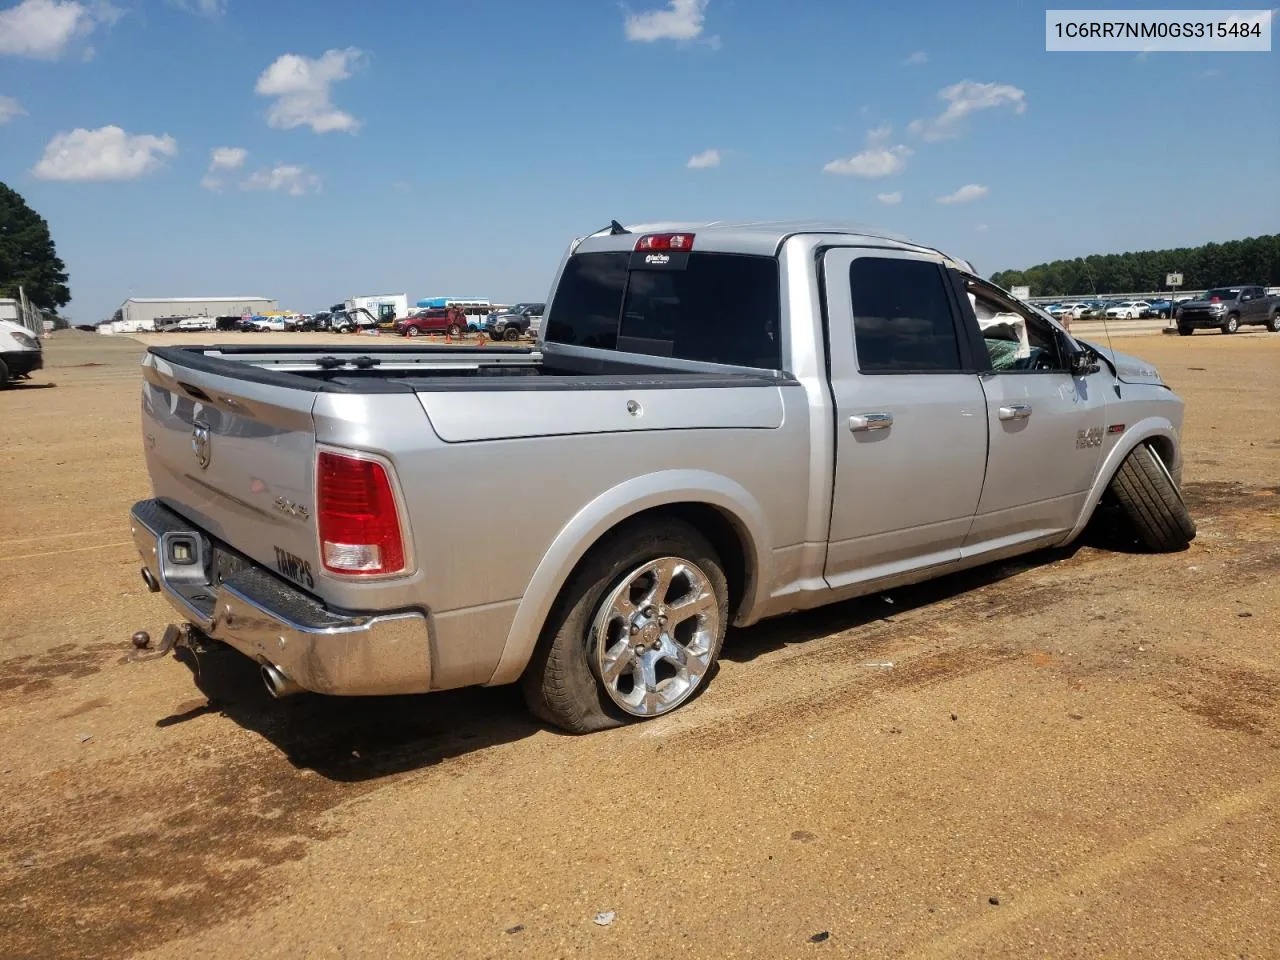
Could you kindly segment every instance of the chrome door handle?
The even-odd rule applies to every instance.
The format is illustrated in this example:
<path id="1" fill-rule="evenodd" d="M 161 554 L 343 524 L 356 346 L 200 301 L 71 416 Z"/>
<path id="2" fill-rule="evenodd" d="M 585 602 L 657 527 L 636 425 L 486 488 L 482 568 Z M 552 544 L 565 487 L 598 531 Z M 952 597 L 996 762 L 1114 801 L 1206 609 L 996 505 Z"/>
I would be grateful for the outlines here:
<path id="1" fill-rule="evenodd" d="M 886 413 L 867 413 L 859 415 L 849 416 L 849 429 L 853 432 L 863 432 L 886 429 L 893 425 L 893 415 Z"/>
<path id="2" fill-rule="evenodd" d="M 1003 421 L 1022 420 L 1028 419 L 1032 413 L 1032 408 L 1030 404 L 1022 403 L 1013 403 L 999 408 L 999 419 Z"/>

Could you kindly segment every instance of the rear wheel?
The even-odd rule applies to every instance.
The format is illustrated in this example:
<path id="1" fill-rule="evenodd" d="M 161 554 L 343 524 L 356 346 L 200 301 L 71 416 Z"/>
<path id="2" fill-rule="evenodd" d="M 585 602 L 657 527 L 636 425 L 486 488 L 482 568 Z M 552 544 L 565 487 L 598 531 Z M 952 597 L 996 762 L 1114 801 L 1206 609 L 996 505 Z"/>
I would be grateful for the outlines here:
<path id="1" fill-rule="evenodd" d="M 1144 545 L 1154 551 L 1174 551 L 1184 547 L 1196 536 L 1196 527 L 1166 466 L 1156 451 L 1148 444 L 1139 444 L 1127 457 L 1112 480 L 1110 488 Z"/>
<path id="2" fill-rule="evenodd" d="M 535 715 L 570 732 L 585 733 L 670 713 L 690 700 L 707 683 L 722 645 L 728 617 L 727 582 L 715 550 L 696 529 L 679 520 L 635 523 L 621 529 L 591 551 L 571 577 L 556 604 L 522 680 L 525 697 Z"/>
<path id="3" fill-rule="evenodd" d="M 1275 333 L 1280 333 L 1280 312 L 1271 314 L 1266 326 L 1269 331 Z"/>
<path id="4" fill-rule="evenodd" d="M 456 324 L 452 324 L 447 329 L 447 334 L 451 337 L 459 337 L 461 334 L 461 327 Z"/>
<path id="5" fill-rule="evenodd" d="M 1224 334 L 1235 334 L 1239 328 L 1239 317 L 1235 314 L 1230 314 L 1222 324 L 1221 329 Z"/>

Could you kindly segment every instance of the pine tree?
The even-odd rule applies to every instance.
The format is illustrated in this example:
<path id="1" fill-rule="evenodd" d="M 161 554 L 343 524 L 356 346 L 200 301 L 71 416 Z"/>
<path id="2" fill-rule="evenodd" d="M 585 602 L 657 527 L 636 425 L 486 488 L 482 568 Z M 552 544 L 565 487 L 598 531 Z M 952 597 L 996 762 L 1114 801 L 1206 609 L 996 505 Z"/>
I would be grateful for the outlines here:
<path id="1" fill-rule="evenodd" d="M 66 305 L 71 299 L 65 266 L 58 256 L 46 221 L 30 208 L 21 196 L 0 181 L 0 298 L 17 298 L 19 286 L 35 306 L 52 312 Z"/>

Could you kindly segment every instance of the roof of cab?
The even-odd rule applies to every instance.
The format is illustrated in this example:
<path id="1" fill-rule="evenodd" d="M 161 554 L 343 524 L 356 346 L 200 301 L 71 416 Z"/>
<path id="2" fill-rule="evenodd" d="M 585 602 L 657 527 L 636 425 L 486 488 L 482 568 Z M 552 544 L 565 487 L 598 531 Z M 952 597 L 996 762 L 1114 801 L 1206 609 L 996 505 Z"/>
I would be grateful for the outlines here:
<path id="1" fill-rule="evenodd" d="M 626 234 L 610 234 L 607 227 L 583 239 L 576 249 L 594 251 L 633 250 L 636 235 L 666 232 L 688 232 L 696 235 L 694 250 L 776 256 L 784 240 L 796 235 L 832 234 L 852 243 L 929 252 L 940 255 L 944 260 L 971 272 L 975 272 L 968 263 L 929 246 L 914 242 L 900 235 L 874 227 L 836 220 L 786 220 L 726 221 L 719 220 L 698 222 L 660 221 L 626 225 Z"/>

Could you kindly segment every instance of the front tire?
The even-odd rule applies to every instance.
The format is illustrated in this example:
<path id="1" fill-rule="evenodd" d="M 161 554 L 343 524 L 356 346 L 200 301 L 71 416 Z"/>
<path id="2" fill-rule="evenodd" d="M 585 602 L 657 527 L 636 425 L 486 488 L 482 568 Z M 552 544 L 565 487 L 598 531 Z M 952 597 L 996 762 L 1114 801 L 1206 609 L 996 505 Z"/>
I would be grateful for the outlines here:
<path id="1" fill-rule="evenodd" d="M 1177 329 L 1179 336 L 1191 336 L 1194 332 L 1194 328 L 1180 324 Z"/>
<path id="2" fill-rule="evenodd" d="M 1222 333 L 1228 335 L 1237 333 L 1239 329 L 1239 319 L 1238 315 L 1232 314 L 1227 317 L 1221 327 Z"/>
<path id="3" fill-rule="evenodd" d="M 1280 313 L 1273 313 L 1270 317 L 1266 325 L 1267 329 L 1271 332 L 1276 333 L 1280 333 Z"/>
<path id="4" fill-rule="evenodd" d="M 461 336 L 461 327 L 456 324 L 452 324 L 447 329 L 447 333 L 449 337 L 454 338 Z"/>
<path id="5" fill-rule="evenodd" d="M 1130 452 L 1112 480 L 1110 488 L 1144 545 L 1152 551 L 1169 552 L 1184 548 L 1196 536 L 1196 527 L 1168 470 L 1157 452 L 1149 444 L 1141 443 Z"/>
<path id="6" fill-rule="evenodd" d="M 0 390 L 6 389 L 9 385 L 11 377 L 11 374 L 7 366 L 2 359 L 0 361 Z"/>
<path id="7" fill-rule="evenodd" d="M 518 340 L 521 334 L 520 330 L 514 327 L 509 327 L 504 331 L 503 338 L 504 340 L 510 342 Z"/>
<path id="8" fill-rule="evenodd" d="M 621 528 L 589 552 L 562 590 L 521 682 L 530 711 L 542 719 L 573 733 L 586 733 L 671 713 L 691 700 L 708 682 L 721 648 L 728 619 L 728 589 L 721 562 L 710 543 L 693 527 L 679 520 L 635 522 Z"/>
<path id="9" fill-rule="evenodd" d="M 412 338 L 415 338 L 421 336 L 422 332 L 418 327 L 412 326 L 405 329 L 405 336 Z"/>

